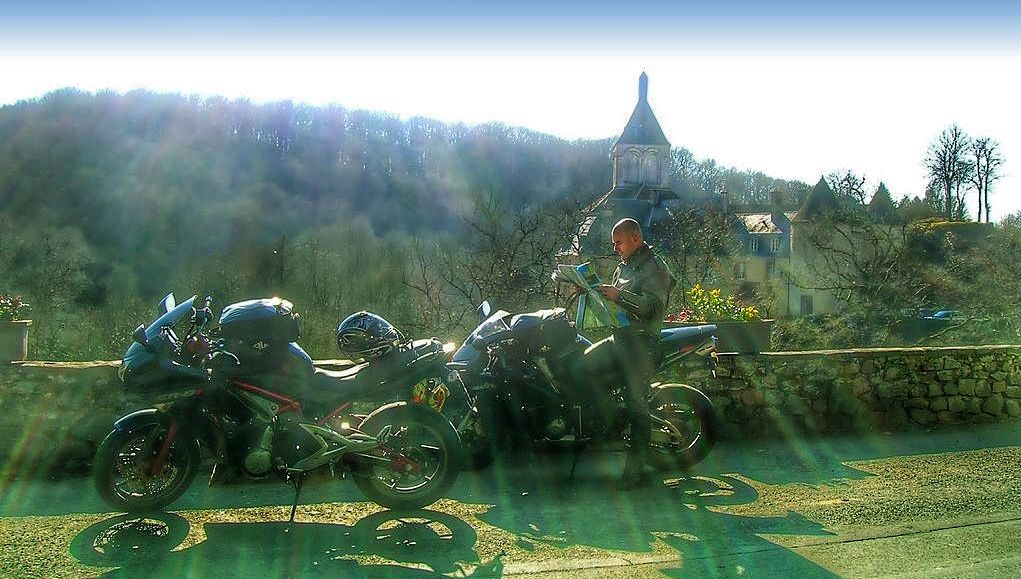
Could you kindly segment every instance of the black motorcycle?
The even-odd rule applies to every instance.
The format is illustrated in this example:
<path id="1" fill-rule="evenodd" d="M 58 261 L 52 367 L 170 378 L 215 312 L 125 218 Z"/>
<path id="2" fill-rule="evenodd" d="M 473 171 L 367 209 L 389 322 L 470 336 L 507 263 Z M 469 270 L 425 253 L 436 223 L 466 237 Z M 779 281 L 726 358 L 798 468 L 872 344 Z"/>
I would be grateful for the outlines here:
<path id="1" fill-rule="evenodd" d="M 628 434 L 624 396 L 625 380 L 611 340 L 594 344 L 576 332 L 576 326 L 562 307 L 515 315 L 502 310 L 493 313 L 488 302 L 483 302 L 478 311 L 484 319 L 454 354 L 449 366 L 457 371 L 476 397 L 481 416 L 481 427 L 494 443 L 511 443 L 573 440 L 578 448 L 590 441 L 627 440 Z M 659 468 L 691 466 L 704 458 L 714 445 L 717 416 L 711 400 L 696 388 L 682 384 L 653 384 L 648 402 L 652 422 L 650 463 Z M 664 329 L 659 336 L 658 371 L 692 355 L 705 356 L 707 364 L 714 364 L 716 325 Z M 486 450 L 472 447 L 469 452 L 484 460 Z M 579 312 L 578 320 L 584 319 L 584 311 Z"/>
<path id="2" fill-rule="evenodd" d="M 327 467 L 331 473 L 349 474 L 368 499 L 388 508 L 420 508 L 437 501 L 459 476 L 460 440 L 448 420 L 424 404 L 394 402 L 361 414 L 355 403 L 368 397 L 363 383 L 347 375 L 317 370 L 298 344 L 298 318 L 288 301 L 277 299 L 252 300 L 227 306 L 220 317 L 218 330 L 207 331 L 213 318 L 207 297 L 203 308 L 195 308 L 196 296 L 176 305 L 172 293 L 161 302 L 159 318 L 147 327 L 139 326 L 121 364 L 118 374 L 128 392 L 149 398 L 154 406 L 120 417 L 98 450 L 93 472 L 99 493 L 112 507 L 129 512 L 155 511 L 169 505 L 187 490 L 200 468 L 200 447 L 207 448 L 213 459 L 212 483 L 235 474 L 259 479 L 274 474 L 295 486 L 293 518 L 303 480 L 313 471 Z M 191 320 L 182 338 L 174 328 L 187 318 Z"/>
<path id="3" fill-rule="evenodd" d="M 475 397 L 462 381 L 458 372 L 447 368 L 448 357 L 455 347 L 452 343 L 445 344 L 435 337 L 426 339 L 410 339 L 381 316 L 362 310 L 343 319 L 337 329 L 338 348 L 348 359 L 349 366 L 331 374 L 339 379 L 351 382 L 366 398 L 378 403 L 401 401 L 427 406 L 444 415 L 454 426 L 464 447 L 486 447 L 478 440 L 482 435 Z M 471 460 L 463 460 L 462 466 L 471 467 L 476 466 Z"/>

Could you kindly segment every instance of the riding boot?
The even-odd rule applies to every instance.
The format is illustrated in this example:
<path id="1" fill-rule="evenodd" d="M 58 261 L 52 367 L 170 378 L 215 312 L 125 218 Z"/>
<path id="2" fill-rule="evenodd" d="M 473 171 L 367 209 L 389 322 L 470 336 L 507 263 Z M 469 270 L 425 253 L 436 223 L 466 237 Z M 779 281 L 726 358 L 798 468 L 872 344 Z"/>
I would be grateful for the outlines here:
<path id="1" fill-rule="evenodd" d="M 647 412 L 643 412 L 631 416 L 631 428 L 630 445 L 627 452 L 627 457 L 624 469 L 618 488 L 625 489 L 634 488 L 642 485 L 651 479 L 646 467 L 651 433 L 651 420 Z"/>
<path id="2" fill-rule="evenodd" d="M 651 480 L 646 468 L 646 460 L 647 448 L 636 448 L 632 447 L 628 451 L 624 468 L 623 473 L 617 484 L 617 488 L 621 490 L 628 490 L 643 486 Z"/>

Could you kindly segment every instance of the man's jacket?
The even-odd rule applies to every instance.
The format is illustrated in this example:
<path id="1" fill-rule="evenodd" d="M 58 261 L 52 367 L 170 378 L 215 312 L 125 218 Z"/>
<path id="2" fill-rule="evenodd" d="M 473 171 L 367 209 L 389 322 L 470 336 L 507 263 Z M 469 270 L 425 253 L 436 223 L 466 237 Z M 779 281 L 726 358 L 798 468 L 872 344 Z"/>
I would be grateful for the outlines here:
<path id="1" fill-rule="evenodd" d="M 612 283 L 619 291 L 618 303 L 628 314 L 630 326 L 633 330 L 658 334 L 661 328 L 668 303 L 669 295 L 676 282 L 665 262 L 659 256 L 654 254 L 650 246 L 644 243 L 630 255 L 629 259 L 620 263 L 613 274 Z"/>

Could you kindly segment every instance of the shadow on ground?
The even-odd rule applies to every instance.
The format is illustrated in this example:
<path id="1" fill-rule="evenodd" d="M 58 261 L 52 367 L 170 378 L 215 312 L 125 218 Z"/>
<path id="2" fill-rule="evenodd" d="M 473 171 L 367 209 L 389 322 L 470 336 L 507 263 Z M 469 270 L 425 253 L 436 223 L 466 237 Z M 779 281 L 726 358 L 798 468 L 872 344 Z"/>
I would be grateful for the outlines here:
<path id="1" fill-rule="evenodd" d="M 198 577 L 211 575 L 277 577 L 378 577 L 495 576 L 529 571 L 536 562 L 572 558 L 584 568 L 585 560 L 611 559 L 650 565 L 667 576 L 760 577 L 788 576 L 831 577 L 833 573 L 768 540 L 770 535 L 819 536 L 831 534 L 818 523 L 790 510 L 781 516 L 741 516 L 724 512 L 727 506 L 751 504 L 760 497 L 750 483 L 824 485 L 871 476 L 846 465 L 850 461 L 1018 445 L 1018 425 L 1005 424 L 892 435 L 858 436 L 724 443 L 703 463 L 690 470 L 665 473 L 662 481 L 637 491 L 617 491 L 613 485 L 624 461 L 620 452 L 593 452 L 582 455 L 575 478 L 569 479 L 572 454 L 563 452 L 524 452 L 506 456 L 485 471 L 464 474 L 449 495 L 455 502 L 445 502 L 430 510 L 401 513 L 385 511 L 365 516 L 354 523 L 210 522 L 202 524 L 203 541 L 181 549 L 182 541 L 192 530 L 187 510 L 144 517 L 111 516 L 82 530 L 69 544 L 70 554 L 84 565 L 114 569 L 108 577 Z M 3 517 L 105 512 L 87 479 L 3 488 Z M 283 483 L 206 488 L 200 482 L 173 508 L 225 510 L 261 505 L 288 505 L 293 496 Z M 301 498 L 304 505 L 365 501 L 349 480 L 308 485 Z"/>
<path id="2" fill-rule="evenodd" d="M 188 521 L 173 513 L 158 513 L 142 517 L 120 516 L 100 521 L 81 532 L 72 542 L 71 554 L 82 563 L 103 567 L 119 567 L 103 577 L 202 577 L 219 575 L 237 577 L 433 577 L 447 574 L 499 576 L 501 572 L 499 560 L 482 567 L 473 549 L 477 539 L 474 529 L 461 519 L 438 511 L 421 510 L 400 513 L 385 511 L 362 518 L 355 525 L 274 522 L 232 523 L 208 523 L 203 526 L 205 540 L 195 546 L 175 551 L 189 531 Z"/>

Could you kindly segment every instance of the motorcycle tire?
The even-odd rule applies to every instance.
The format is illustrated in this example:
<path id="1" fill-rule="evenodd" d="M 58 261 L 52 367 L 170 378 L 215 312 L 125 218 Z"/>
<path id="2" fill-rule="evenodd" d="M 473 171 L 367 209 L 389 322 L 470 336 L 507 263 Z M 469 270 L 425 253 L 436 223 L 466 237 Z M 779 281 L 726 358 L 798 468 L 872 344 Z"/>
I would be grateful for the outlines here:
<path id="1" fill-rule="evenodd" d="M 650 414 L 652 418 L 652 429 L 648 459 L 650 464 L 659 469 L 686 468 L 698 463 L 706 457 L 715 444 L 717 415 L 711 400 L 701 391 L 683 384 L 664 384 L 654 389 L 650 403 Z"/>
<path id="2" fill-rule="evenodd" d="M 450 489 L 459 474 L 462 450 L 458 434 L 450 422 L 434 410 L 418 405 L 399 402 L 382 407 L 370 414 L 358 429 L 375 437 L 386 426 L 391 426 L 391 435 L 380 451 L 395 458 L 405 457 L 421 467 L 418 472 L 399 469 L 400 459 L 393 467 L 381 465 L 374 461 L 356 462 L 352 468 L 353 479 L 362 492 L 373 502 L 391 509 L 420 509 L 437 501 Z"/>
<path id="3" fill-rule="evenodd" d="M 171 445 L 164 467 L 157 476 L 149 476 L 149 467 L 162 446 L 162 438 L 166 432 L 166 425 L 161 423 L 151 423 L 129 431 L 114 430 L 100 443 L 94 466 L 94 482 L 100 495 L 106 503 L 120 511 L 130 513 L 145 513 L 159 510 L 175 501 L 189 488 L 197 473 L 200 463 L 199 443 L 194 437 L 179 434 Z"/>

